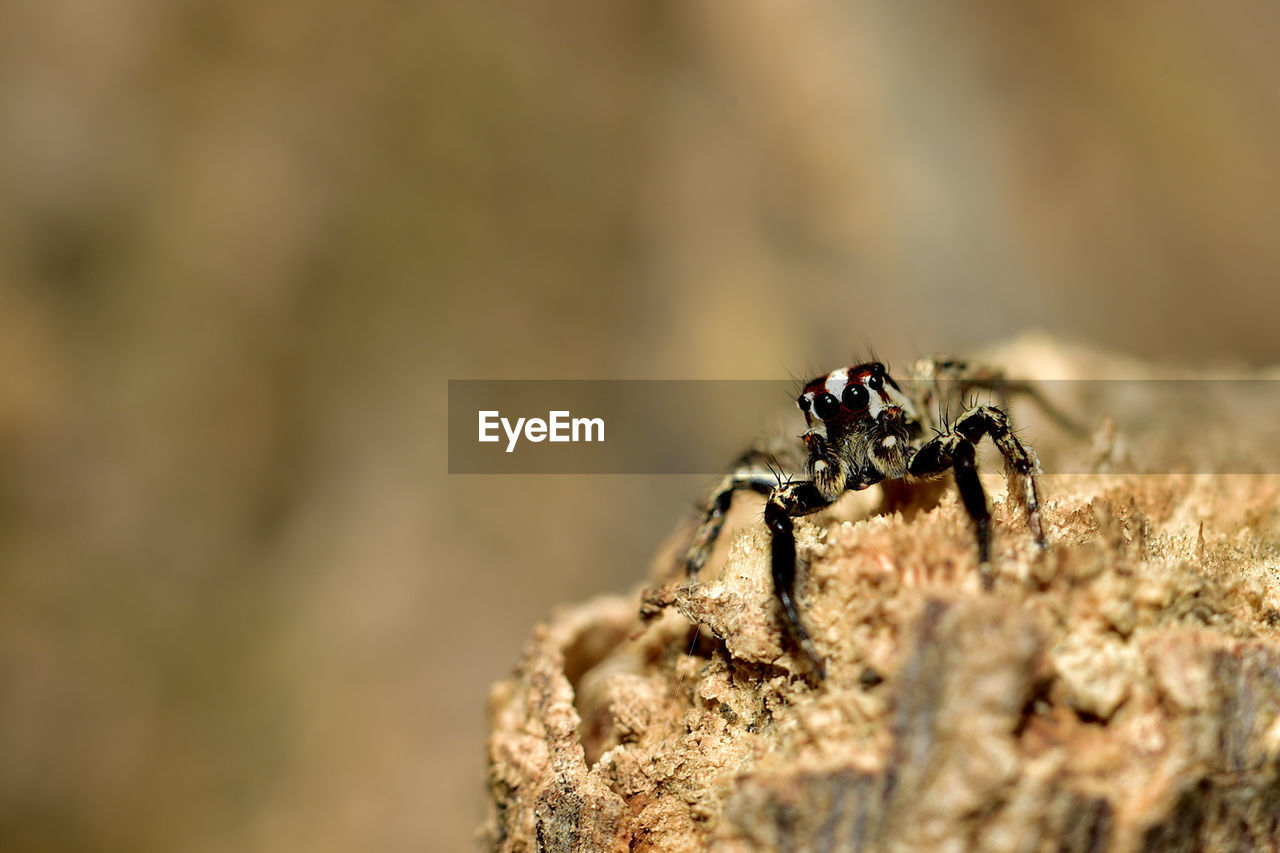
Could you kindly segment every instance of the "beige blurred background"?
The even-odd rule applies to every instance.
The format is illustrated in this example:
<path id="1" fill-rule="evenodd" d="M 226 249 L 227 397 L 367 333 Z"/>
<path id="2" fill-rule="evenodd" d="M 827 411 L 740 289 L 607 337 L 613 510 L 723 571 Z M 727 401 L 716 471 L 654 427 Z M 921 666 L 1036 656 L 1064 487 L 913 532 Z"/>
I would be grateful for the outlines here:
<path id="1" fill-rule="evenodd" d="M 508 670 L 531 626 L 555 605 L 637 583 L 657 543 L 687 512 L 702 486 L 682 478 L 450 478 L 446 461 L 446 381 L 451 378 L 771 378 L 839 364 L 870 344 L 891 361 L 988 342 L 1032 327 L 1150 357 L 1258 364 L 1280 361 L 1280 167 L 1280 7 L 1265 2 L 897 3 L 656 2 L 414 3 L 15 0 L 0 6 L 0 849 L 90 851 L 468 850 L 481 813 L 485 687 Z"/>

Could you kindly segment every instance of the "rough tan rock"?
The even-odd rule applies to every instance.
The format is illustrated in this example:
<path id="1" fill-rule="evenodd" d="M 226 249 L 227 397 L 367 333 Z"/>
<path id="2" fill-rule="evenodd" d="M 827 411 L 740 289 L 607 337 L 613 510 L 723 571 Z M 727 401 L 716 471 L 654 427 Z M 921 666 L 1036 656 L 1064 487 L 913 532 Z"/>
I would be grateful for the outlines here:
<path id="1" fill-rule="evenodd" d="M 1039 553 L 1002 497 L 1000 476 L 983 478 L 995 496 L 997 579 L 995 592 L 981 592 L 972 534 L 950 488 L 935 505 L 854 496 L 831 513 L 798 523 L 799 550 L 809 558 L 798 587 L 806 621 L 829 676 L 817 684 L 794 652 L 775 609 L 758 499 L 740 498 L 716 561 L 692 587 L 673 570 L 673 551 L 658 560 L 652 587 L 639 594 L 603 598 L 564 610 L 534 632 L 512 677 L 494 686 L 491 697 L 490 813 L 482 834 L 490 849 L 502 851 L 861 850 L 1116 851 L 1280 849 L 1280 478 L 1272 474 L 1048 474 L 1044 483 L 1050 549 Z M 1044 466 L 1107 471 L 1123 454 L 1170 459 L 1169 472 L 1220 447 L 1239 452 L 1229 419 L 1166 423 L 1149 401 L 1116 396 L 1090 419 L 1099 426 L 1090 442 L 1035 429 Z M 1149 369 L 1026 340 L 995 354 L 1002 363 L 1068 375 L 1141 375 Z"/>

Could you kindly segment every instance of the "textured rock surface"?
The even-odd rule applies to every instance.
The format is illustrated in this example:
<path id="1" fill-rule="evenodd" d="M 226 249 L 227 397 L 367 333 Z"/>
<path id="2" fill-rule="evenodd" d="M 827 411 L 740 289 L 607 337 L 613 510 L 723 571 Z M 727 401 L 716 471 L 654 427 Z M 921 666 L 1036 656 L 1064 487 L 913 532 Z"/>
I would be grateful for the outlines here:
<path id="1" fill-rule="evenodd" d="M 998 521 L 996 591 L 981 593 L 971 531 L 950 488 L 936 502 L 853 496 L 833 512 L 799 524 L 803 613 L 830 676 L 814 684 L 784 634 L 771 597 L 766 537 L 758 522 L 759 499 L 740 498 L 720 553 L 692 589 L 673 569 L 673 551 L 660 558 L 652 587 L 641 594 L 600 599 L 563 611 L 534 632 L 513 675 L 492 689 L 489 751 L 491 802 L 483 837 L 493 850 L 982 850 L 986 851 L 1280 849 L 1280 478 L 1270 475 L 1096 473 L 1045 477 L 1050 550 L 1038 553 L 1002 494 L 1000 477 L 985 476 Z M 1167 459 L 1170 472 L 1220 447 L 1239 449 L 1226 421 L 1162 422 L 1149 403 L 1116 396 L 1090 442 L 1035 428 L 1036 445 L 1046 465 L 1105 470 L 1121 453 Z M 1025 342 L 995 355 L 1029 375 L 1141 375 L 1142 368 Z"/>

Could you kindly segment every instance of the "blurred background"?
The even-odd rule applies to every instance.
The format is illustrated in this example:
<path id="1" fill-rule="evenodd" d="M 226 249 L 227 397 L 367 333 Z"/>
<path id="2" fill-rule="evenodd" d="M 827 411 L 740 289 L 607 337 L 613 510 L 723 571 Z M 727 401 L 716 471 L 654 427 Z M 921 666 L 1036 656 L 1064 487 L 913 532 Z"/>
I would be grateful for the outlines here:
<path id="1" fill-rule="evenodd" d="M 451 378 L 774 378 L 834 367 L 871 345 L 892 363 L 1040 329 L 1077 341 L 1183 363 L 1277 363 L 1280 265 L 1280 6 L 1258 0 L 1035 4 L 672 2 L 413 3 L 17 0 L 0 6 L 0 850 L 81 851 L 469 850 L 481 813 L 485 690 L 508 671 L 531 627 L 556 605 L 639 583 L 660 540 L 688 513 L 704 484 L 682 478 L 450 477 L 446 467 L 446 381 Z"/>

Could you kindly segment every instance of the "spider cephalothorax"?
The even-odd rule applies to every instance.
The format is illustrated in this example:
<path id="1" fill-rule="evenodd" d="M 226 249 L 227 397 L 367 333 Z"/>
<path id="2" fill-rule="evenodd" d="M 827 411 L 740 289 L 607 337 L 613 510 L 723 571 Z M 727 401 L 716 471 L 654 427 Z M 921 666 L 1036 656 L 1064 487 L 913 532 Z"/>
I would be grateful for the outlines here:
<path id="1" fill-rule="evenodd" d="M 757 449 L 746 452 L 714 491 L 686 559 L 688 574 L 696 578 L 719 534 L 734 491 L 748 489 L 768 496 L 763 517 L 771 535 L 771 562 L 774 587 L 787 626 L 819 676 L 824 678 L 824 668 L 800 619 L 794 597 L 796 558 L 793 518 L 814 513 L 834 503 L 844 492 L 861 490 L 886 480 L 919 481 L 952 471 L 963 504 L 975 527 L 984 588 L 990 588 L 990 517 L 976 465 L 976 443 L 989 436 L 1004 457 L 1010 496 L 1024 508 L 1028 526 L 1038 546 L 1045 547 L 1037 478 L 1040 468 L 1034 452 L 1015 436 L 1003 407 L 972 404 L 950 425 L 939 413 L 954 404 L 958 407 L 971 389 L 987 389 L 1003 397 L 1017 393 L 1029 394 L 1058 417 L 1029 384 L 1006 380 L 996 371 L 975 368 L 955 359 L 926 359 L 913 366 L 908 389 L 901 387 L 878 361 L 839 369 L 807 382 L 797 400 L 808 426 L 788 462 L 775 453 Z M 795 475 L 779 476 L 778 470 L 797 469 Z"/>
<path id="2" fill-rule="evenodd" d="M 833 501 L 846 490 L 863 488 L 882 479 L 904 477 L 908 473 L 910 442 L 920 434 L 920 426 L 914 405 L 879 362 L 838 370 L 807 383 L 797 402 L 810 428 L 801 436 L 807 450 L 806 473 L 824 497 Z"/>

